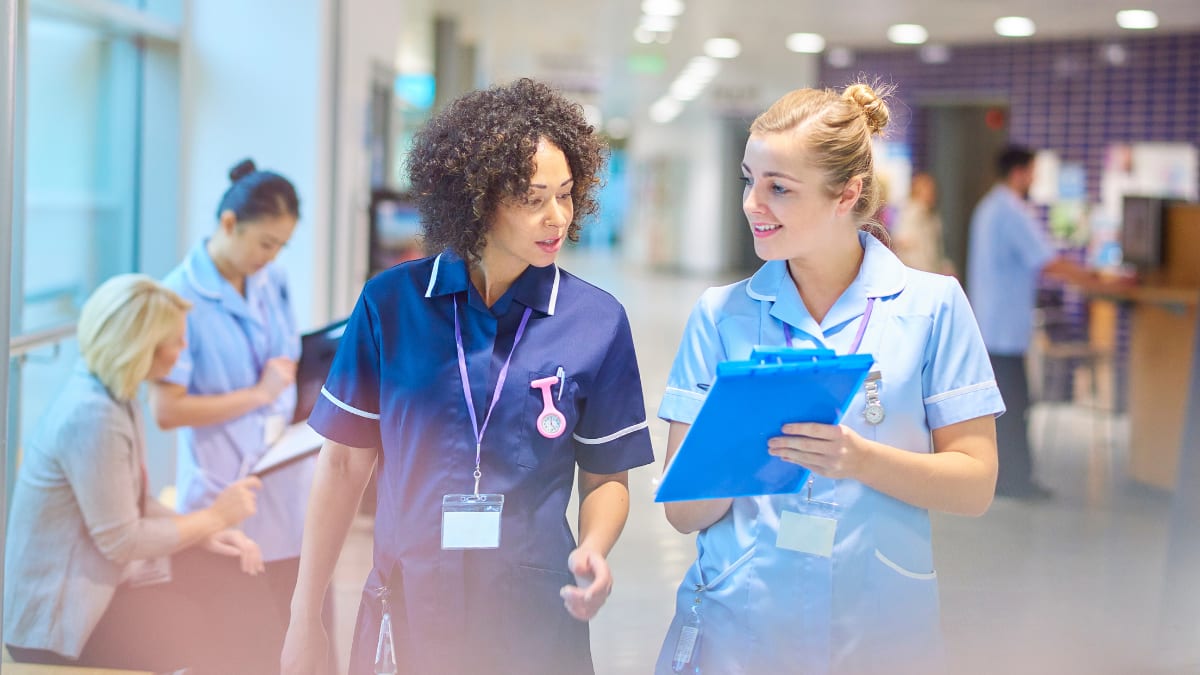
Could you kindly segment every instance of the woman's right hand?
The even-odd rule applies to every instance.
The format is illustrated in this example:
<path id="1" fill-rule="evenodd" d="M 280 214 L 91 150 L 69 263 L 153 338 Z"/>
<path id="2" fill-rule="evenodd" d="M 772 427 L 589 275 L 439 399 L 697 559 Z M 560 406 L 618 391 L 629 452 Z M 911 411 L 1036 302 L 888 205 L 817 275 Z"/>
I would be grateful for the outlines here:
<path id="1" fill-rule="evenodd" d="M 234 482 L 224 489 L 216 498 L 210 508 L 227 527 L 233 527 L 255 513 L 256 509 L 257 491 L 262 488 L 262 482 L 258 477 L 250 476 Z"/>
<path id="2" fill-rule="evenodd" d="M 295 383 L 297 370 L 297 362 L 287 357 L 275 357 L 268 360 L 264 366 L 257 387 L 263 394 L 267 404 L 276 400 L 282 392 Z"/>
<path id="3" fill-rule="evenodd" d="M 281 675 L 325 675 L 327 671 L 329 640 L 319 615 L 308 619 L 293 615 L 288 627 L 281 655 Z"/>

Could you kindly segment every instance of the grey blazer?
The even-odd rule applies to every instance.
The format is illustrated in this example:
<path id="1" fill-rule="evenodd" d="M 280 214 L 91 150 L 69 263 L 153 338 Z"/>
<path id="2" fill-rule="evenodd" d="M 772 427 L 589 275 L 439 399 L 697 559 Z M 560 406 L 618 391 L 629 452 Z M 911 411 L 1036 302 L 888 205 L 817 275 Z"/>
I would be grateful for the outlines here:
<path id="1" fill-rule="evenodd" d="M 111 600 L 128 561 L 170 554 L 180 537 L 169 510 L 143 493 L 144 432 L 137 402 L 117 401 L 80 361 L 62 391 L 43 416 L 24 453 L 15 486 L 7 534 L 4 585 L 4 640 L 8 645 L 52 651 L 76 659 Z"/>

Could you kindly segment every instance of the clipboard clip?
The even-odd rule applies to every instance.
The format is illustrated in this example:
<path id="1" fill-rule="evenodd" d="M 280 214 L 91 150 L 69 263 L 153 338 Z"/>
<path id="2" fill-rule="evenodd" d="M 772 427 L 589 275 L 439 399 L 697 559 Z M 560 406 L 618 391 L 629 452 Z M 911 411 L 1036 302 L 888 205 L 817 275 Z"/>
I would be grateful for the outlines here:
<path id="1" fill-rule="evenodd" d="M 825 360 L 837 358 L 836 351 L 828 349 L 807 349 L 787 347 L 755 346 L 750 355 L 750 361 L 757 361 L 762 365 L 800 363 L 813 363 Z"/>

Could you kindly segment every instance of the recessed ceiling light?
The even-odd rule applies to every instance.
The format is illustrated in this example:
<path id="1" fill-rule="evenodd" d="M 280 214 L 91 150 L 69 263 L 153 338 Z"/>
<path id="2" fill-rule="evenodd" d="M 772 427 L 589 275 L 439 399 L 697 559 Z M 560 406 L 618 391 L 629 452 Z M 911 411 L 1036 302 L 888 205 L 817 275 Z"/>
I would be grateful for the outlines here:
<path id="1" fill-rule="evenodd" d="M 930 64 L 940 64 L 947 63 L 951 57 L 950 49 L 946 45 L 940 44 L 928 44 L 922 46 L 918 53 L 919 58 L 922 62 Z"/>
<path id="2" fill-rule="evenodd" d="M 793 33 L 788 36 L 785 43 L 786 47 L 791 51 L 799 53 L 819 53 L 825 49 L 826 41 L 821 35 L 814 33 Z"/>
<path id="3" fill-rule="evenodd" d="M 642 12 L 647 15 L 666 16 L 674 17 L 682 14 L 685 8 L 683 0 L 643 0 L 641 7 Z"/>
<path id="4" fill-rule="evenodd" d="M 994 22 L 994 29 L 997 34 L 1004 37 L 1028 37 L 1033 35 L 1036 29 L 1033 21 L 1027 17 L 1013 16 L 1001 17 Z"/>
<path id="5" fill-rule="evenodd" d="M 1128 60 L 1128 51 L 1124 46 L 1118 43 L 1111 43 L 1103 46 L 1100 51 L 1100 55 L 1105 62 L 1113 66 L 1123 66 Z"/>
<path id="6" fill-rule="evenodd" d="M 666 32 L 674 30 L 676 22 L 675 17 L 655 15 L 643 15 L 638 26 L 652 32 Z"/>
<path id="7" fill-rule="evenodd" d="M 1117 23 L 1121 28 L 1135 30 L 1144 30 L 1153 29 L 1158 26 L 1158 18 L 1155 12 L 1148 10 L 1123 10 L 1116 13 L 1116 19 Z"/>
<path id="8" fill-rule="evenodd" d="M 653 103 L 649 110 L 649 116 L 652 121 L 661 124 L 665 124 L 670 122 L 682 112 L 683 108 L 683 104 L 679 101 L 669 97 L 662 97 Z"/>
<path id="9" fill-rule="evenodd" d="M 826 55 L 826 62 L 831 66 L 837 68 L 847 68 L 853 65 L 855 57 L 853 51 L 848 48 L 842 47 L 836 47 L 829 50 Z"/>
<path id="10" fill-rule="evenodd" d="M 916 24 L 897 24 L 890 26 L 887 32 L 888 39 L 892 42 L 898 44 L 923 44 L 928 38 L 928 32 L 923 26 Z"/>
<path id="11" fill-rule="evenodd" d="M 706 41 L 704 45 L 704 51 L 706 55 L 715 58 L 728 59 L 737 57 L 741 51 L 741 46 L 739 41 L 733 38 L 724 37 L 726 38 L 712 38 Z"/>

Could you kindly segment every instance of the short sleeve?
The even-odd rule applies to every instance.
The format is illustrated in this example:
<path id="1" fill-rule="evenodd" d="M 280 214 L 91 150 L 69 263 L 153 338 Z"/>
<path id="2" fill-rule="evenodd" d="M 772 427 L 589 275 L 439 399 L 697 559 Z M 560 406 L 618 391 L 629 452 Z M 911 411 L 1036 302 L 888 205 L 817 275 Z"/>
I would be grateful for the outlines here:
<path id="1" fill-rule="evenodd" d="M 932 333 L 926 348 L 922 381 L 926 414 L 930 429 L 935 429 L 982 416 L 1002 414 L 1005 409 L 979 329 L 967 299 L 957 280 L 947 277 L 942 300 L 933 318 Z"/>
<path id="2" fill-rule="evenodd" d="M 348 321 L 326 380 L 309 419 L 310 426 L 327 439 L 355 448 L 377 448 L 381 446 L 380 425 L 380 342 L 378 316 L 365 291 L 361 295 Z"/>
<path id="3" fill-rule="evenodd" d="M 641 379 L 628 320 L 624 310 L 619 308 L 620 316 L 605 357 L 595 377 L 573 435 L 577 462 L 582 469 L 593 473 L 610 474 L 649 464 L 654 461 L 647 421 Z"/>
<path id="4" fill-rule="evenodd" d="M 707 395 L 708 388 L 715 379 L 717 364 L 726 358 L 709 298 L 708 292 L 697 303 L 688 319 L 683 336 L 668 378 L 667 387 L 658 411 L 658 417 L 664 420 L 689 424 L 694 422 Z"/>
<path id="5" fill-rule="evenodd" d="M 1054 247 L 1035 219 L 1028 213 L 1024 211 L 1017 211 L 1014 216 L 1016 226 L 1011 230 L 1016 239 L 1014 243 L 1015 249 L 1025 268 L 1037 272 L 1055 257 L 1056 252 Z"/>

